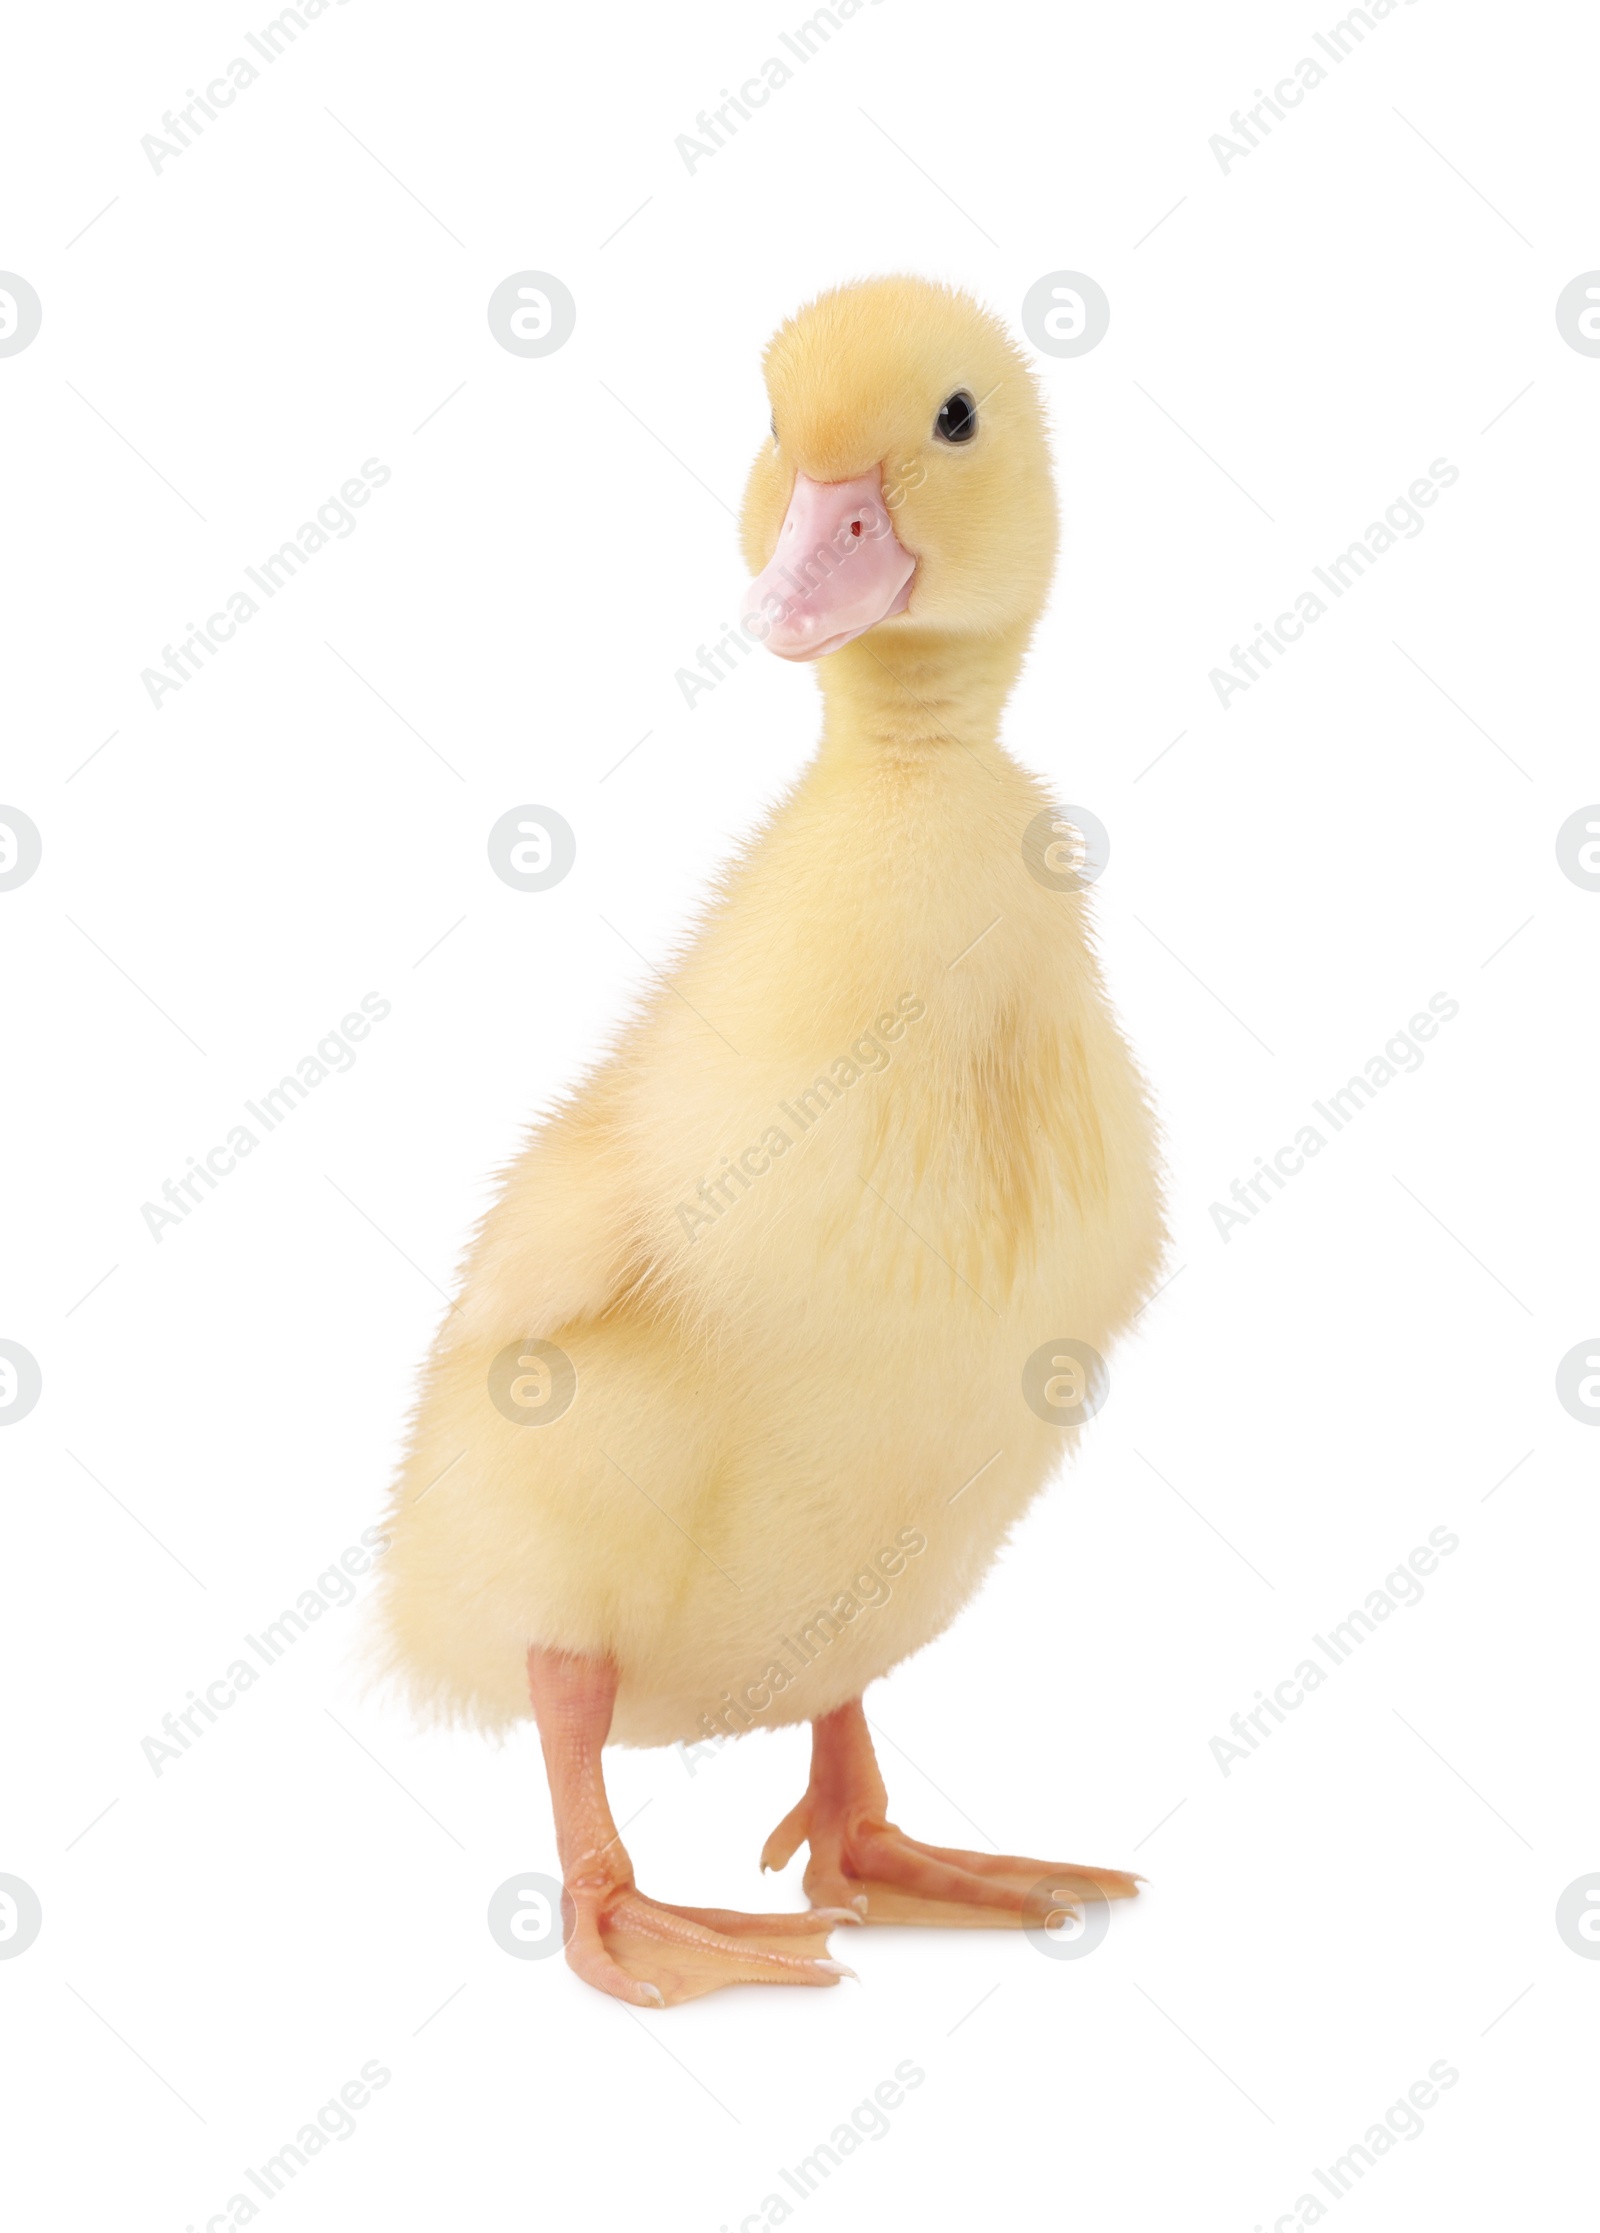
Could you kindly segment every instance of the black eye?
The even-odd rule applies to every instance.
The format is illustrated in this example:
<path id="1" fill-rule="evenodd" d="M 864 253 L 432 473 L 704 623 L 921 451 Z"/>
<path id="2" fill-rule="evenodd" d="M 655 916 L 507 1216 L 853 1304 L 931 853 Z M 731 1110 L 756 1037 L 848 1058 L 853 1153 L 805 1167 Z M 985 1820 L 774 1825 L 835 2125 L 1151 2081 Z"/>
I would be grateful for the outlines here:
<path id="1" fill-rule="evenodd" d="M 939 410 L 934 429 L 936 438 L 951 443 L 963 443 L 972 439 L 977 429 L 976 405 L 967 391 L 957 391 L 946 400 Z"/>

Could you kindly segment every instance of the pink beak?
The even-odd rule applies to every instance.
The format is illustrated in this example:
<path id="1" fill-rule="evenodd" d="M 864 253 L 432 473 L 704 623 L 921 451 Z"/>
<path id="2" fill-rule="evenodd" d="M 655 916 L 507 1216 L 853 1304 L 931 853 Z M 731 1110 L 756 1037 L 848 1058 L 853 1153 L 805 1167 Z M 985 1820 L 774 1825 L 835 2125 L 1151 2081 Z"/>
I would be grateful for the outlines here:
<path id="1" fill-rule="evenodd" d="M 916 560 L 900 545 L 882 497 L 880 469 L 850 481 L 821 484 L 798 472 L 773 557 L 751 584 L 741 607 L 741 618 L 767 622 L 767 648 L 790 660 L 809 660 L 826 655 L 907 606 Z"/>

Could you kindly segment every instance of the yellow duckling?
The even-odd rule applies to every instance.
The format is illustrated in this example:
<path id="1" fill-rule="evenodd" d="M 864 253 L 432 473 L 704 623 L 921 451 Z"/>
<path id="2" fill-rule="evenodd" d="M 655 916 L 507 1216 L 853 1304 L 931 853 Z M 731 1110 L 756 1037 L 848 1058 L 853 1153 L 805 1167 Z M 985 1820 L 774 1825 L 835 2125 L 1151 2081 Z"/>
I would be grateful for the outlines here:
<path id="1" fill-rule="evenodd" d="M 737 1980 L 829 1984 L 846 1972 L 823 1955 L 835 1922 L 1023 1925 L 1042 1883 L 1063 1900 L 1131 1895 L 1131 1876 L 921 1845 L 889 1823 L 860 1693 L 951 1621 L 1093 1407 L 1098 1362 L 1150 1289 L 1164 1241 L 1150 1112 L 1091 950 L 1082 892 L 1043 788 L 1000 747 L 997 724 L 1052 575 L 1057 525 L 1042 411 L 1029 367 L 998 323 L 953 289 L 897 278 L 830 292 L 780 329 L 765 358 L 774 434 L 756 456 L 743 511 L 748 633 L 788 659 L 818 659 L 826 719 L 816 761 L 726 877 L 685 957 L 571 1102 L 534 1131 L 480 1230 L 429 1365 L 391 1516 L 382 1609 L 387 1660 L 423 1705 L 491 1728 L 536 1715 L 551 1787 L 573 1967 L 593 1985 L 639 2006 L 675 2003 Z M 640 1893 L 605 1800 L 604 1743 L 654 1746 L 804 1721 L 814 1725 L 810 1786 L 762 1855 L 779 1867 L 807 1840 L 809 1913 L 750 1915 L 667 1906 Z"/>

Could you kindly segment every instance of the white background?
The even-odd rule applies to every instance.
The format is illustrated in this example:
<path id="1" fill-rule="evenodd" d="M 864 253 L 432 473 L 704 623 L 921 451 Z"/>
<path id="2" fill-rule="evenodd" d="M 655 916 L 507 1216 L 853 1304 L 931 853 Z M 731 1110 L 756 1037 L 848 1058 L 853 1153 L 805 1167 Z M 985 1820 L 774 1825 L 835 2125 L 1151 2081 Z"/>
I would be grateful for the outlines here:
<path id="1" fill-rule="evenodd" d="M 1593 678 L 1596 361 L 1560 339 L 1555 296 L 1599 260 L 1593 19 L 1576 7 L 1402 6 L 1226 176 L 1206 143 L 1336 19 L 1306 8 L 869 6 L 693 176 L 673 146 L 803 12 L 350 4 L 331 10 L 159 176 L 139 140 L 246 47 L 247 8 L 28 10 L 9 31 L 0 262 L 39 290 L 41 335 L 3 360 L 6 799 L 41 827 L 43 867 L 0 905 L 10 1090 L 0 1332 L 40 1360 L 44 1396 L 3 1438 L 8 1742 L 0 1865 L 38 1892 L 44 1930 L 0 1975 L 7 2171 L 28 2226 L 202 2227 L 369 2059 L 392 2079 L 264 2215 L 286 2226 L 759 2226 L 775 2193 L 809 2226 L 1077 2221 L 1100 2228 L 1293 2226 L 1299 2195 L 1366 2227 L 1566 2222 L 1594 2110 L 1589 2060 L 1600 1972 L 1556 1934 L 1558 1894 L 1600 1864 L 1590 1697 L 1597 1435 L 1555 1400 L 1557 1362 L 1596 1332 L 1592 1021 L 1600 900 L 1560 874 L 1555 830 L 1599 794 Z M 953 1632 L 872 1694 L 895 1816 L 920 1837 L 1142 1868 L 1151 1883 L 1091 1958 L 1046 1960 L 1022 1936 L 878 1931 L 835 1941 L 863 1978 L 832 1993 L 731 1991 L 647 2022 L 491 1940 L 484 1907 L 505 1877 L 555 1864 L 537 1746 L 426 1734 L 359 1692 L 360 1605 L 334 1611 L 159 1778 L 140 1747 L 378 1517 L 411 1385 L 489 1173 L 646 987 L 716 866 L 806 761 L 819 721 L 811 678 L 763 657 L 688 711 L 673 677 L 733 617 L 743 581 L 730 516 L 766 420 L 758 353 L 779 318 L 836 280 L 904 269 L 968 284 L 1014 325 L 1028 285 L 1065 266 L 1101 282 L 1113 319 L 1091 356 L 1042 360 L 1066 529 L 1054 599 L 1006 723 L 1011 748 L 1112 833 L 1098 916 L 1114 996 L 1159 1100 L 1172 1168 L 1173 1280 L 1115 1358 L 1109 1404 Z M 792 1731 L 690 1763 L 676 1752 L 612 1755 L 613 1796 L 646 1888 L 680 1901 L 760 1905 L 759 1844 L 802 1787 L 806 1740 Z M 1258 687 L 1220 708 L 1207 674 L 1440 456 L 1460 480 Z M 158 712 L 139 676 L 371 456 L 393 476 L 331 547 Z M 158 1244 L 140 1211 L 370 990 L 393 1004 L 359 1055 Z M 1438 991 L 1461 1011 L 1406 1075 L 1226 1244 L 1208 1210 Z M 1210 1743 L 1438 1526 L 1460 1549 L 1271 1740 L 1225 1778 Z M 558 273 L 579 305 L 572 341 L 532 362 L 498 348 L 484 318 L 493 285 L 527 266 Z M 487 828 L 519 802 L 557 807 L 578 833 L 574 873 L 532 898 L 489 874 Z M 926 2080 L 808 2202 L 779 2180 L 908 2057 Z M 1313 2181 L 1442 2057 L 1460 2079 L 1342 2203 Z"/>

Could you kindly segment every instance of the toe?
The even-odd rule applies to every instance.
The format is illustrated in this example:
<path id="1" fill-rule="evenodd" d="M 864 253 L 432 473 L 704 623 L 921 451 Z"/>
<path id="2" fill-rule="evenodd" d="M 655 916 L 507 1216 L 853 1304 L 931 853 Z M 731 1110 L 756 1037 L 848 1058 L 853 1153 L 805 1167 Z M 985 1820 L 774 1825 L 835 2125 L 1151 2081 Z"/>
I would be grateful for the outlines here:
<path id="1" fill-rule="evenodd" d="M 760 1865 L 763 1871 L 782 1870 L 809 1835 L 809 1800 L 803 1798 L 784 1818 L 767 1839 L 762 1851 Z"/>
<path id="2" fill-rule="evenodd" d="M 866 1895 L 865 1917 L 870 1922 L 932 1925 L 938 1927 L 1028 1929 L 1053 1913 L 1081 1913 L 1083 1908 L 1138 1894 L 1139 1879 L 1121 1872 L 925 1845 L 907 1837 L 894 1826 L 882 1822 L 860 1826 L 850 1841 L 849 1865 L 860 1872 Z"/>
<path id="3" fill-rule="evenodd" d="M 1027 1896 L 1026 1888 L 1017 1886 L 1004 1876 L 980 1874 L 963 1865 L 968 1856 L 947 1859 L 906 1839 L 891 1827 L 865 1832 L 858 1856 L 861 1872 L 869 1886 L 869 1919 L 882 1913 L 881 1903 L 871 1895 L 880 1887 L 915 1895 L 920 1902 L 954 1905 L 965 1909 L 994 1910 L 1020 1915 Z"/>
<path id="4" fill-rule="evenodd" d="M 916 1850 L 957 1866 L 972 1875 L 1012 1880 L 1028 1891 L 1044 1883 L 1070 1900 L 1131 1898 L 1137 1896 L 1142 1879 L 1125 1872 L 1079 1864 L 1061 1864 L 1031 1858 L 942 1848 L 906 1839 Z"/>
<path id="5" fill-rule="evenodd" d="M 588 1929 L 581 1924 L 566 1947 L 566 1961 L 577 1975 L 594 1988 L 629 2005 L 647 2008 L 662 2008 L 668 2004 L 661 1987 L 645 1976 L 632 1974 L 614 1956 L 592 1917 Z"/>
<path id="6" fill-rule="evenodd" d="M 1052 1888 L 1089 1899 L 1098 1893 L 1103 1900 L 1134 1900 L 1145 1878 L 1129 1875 L 1125 1869 L 1094 1869 L 1077 1860 L 1030 1860 L 1022 1853 L 967 1853 L 947 1844 L 924 1844 L 922 1851 L 952 1862 L 978 1876 L 1010 1876 L 1032 1886 L 1048 1877 Z"/>
<path id="7" fill-rule="evenodd" d="M 862 1916 L 854 1909 L 836 1906 L 826 1907 L 815 1905 L 795 1913 L 752 1914 L 741 1911 L 689 1907 L 666 1903 L 668 1910 L 725 1936 L 802 1940 L 813 1937 L 825 1942 L 828 1931 L 842 1924 L 859 1924 Z"/>
<path id="8" fill-rule="evenodd" d="M 636 1985 L 646 1985 L 660 1996 L 653 2005 L 675 2005 L 737 1982 L 830 1986 L 855 1973 L 826 1955 L 826 1936 L 831 1922 L 815 1915 L 748 1916 L 729 1911 L 677 1909 L 630 1890 L 609 1904 L 599 1924 L 605 1954 L 617 1970 Z"/>

